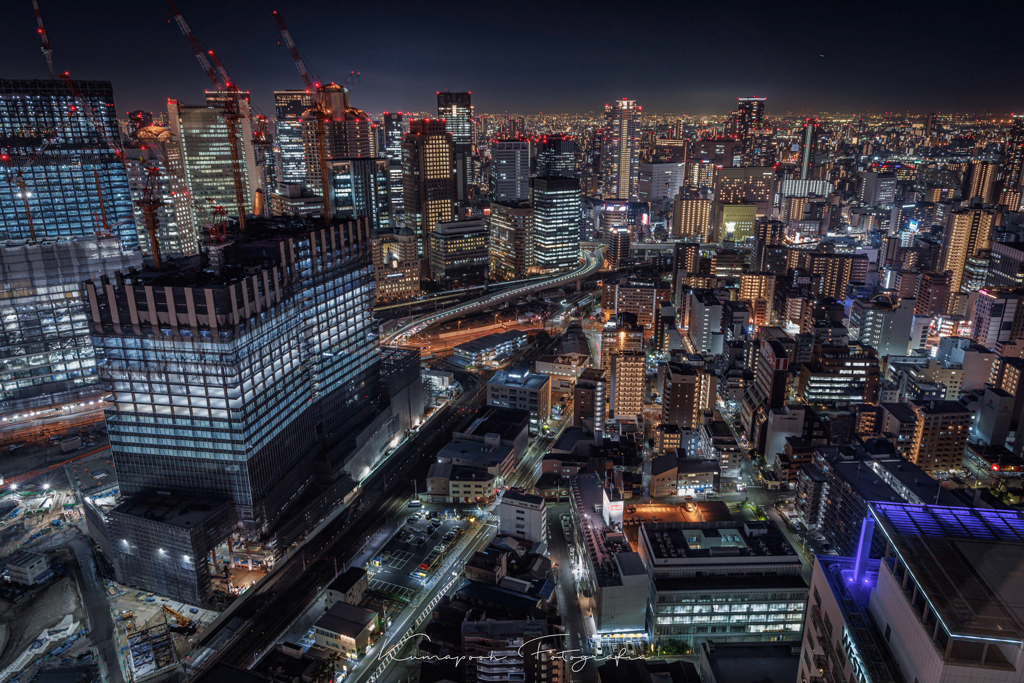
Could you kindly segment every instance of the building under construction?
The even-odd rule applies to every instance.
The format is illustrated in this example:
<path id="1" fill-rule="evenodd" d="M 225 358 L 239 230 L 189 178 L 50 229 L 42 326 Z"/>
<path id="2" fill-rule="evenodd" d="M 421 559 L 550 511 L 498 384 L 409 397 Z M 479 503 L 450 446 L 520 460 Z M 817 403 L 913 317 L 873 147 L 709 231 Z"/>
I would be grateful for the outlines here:
<path id="1" fill-rule="evenodd" d="M 124 582 L 197 604 L 207 603 L 207 581 L 201 577 L 181 575 L 203 570 L 200 558 L 224 539 L 223 517 L 212 514 L 217 501 L 230 501 L 234 525 L 280 551 L 305 530 L 287 522 L 298 519 L 315 523 L 350 490 L 353 467 L 372 467 L 408 420 L 393 414 L 415 402 L 390 400 L 390 392 L 382 390 L 379 349 L 371 316 L 374 294 L 368 219 L 331 224 L 250 219 L 246 231 L 213 237 L 200 256 L 166 261 L 162 270 L 149 268 L 86 282 L 99 375 L 114 393 L 107 419 L 113 457 L 125 502 L 108 519 L 109 545 L 115 566 L 123 568 Z M 194 512 L 179 556 L 168 558 L 167 535 L 159 532 L 160 515 L 134 514 L 133 501 L 157 493 L 207 502 L 207 516 Z M 169 561 L 180 565 L 170 574 L 157 565 Z"/>
<path id="2" fill-rule="evenodd" d="M 126 169 L 116 150 L 108 143 L 107 135 L 117 135 L 118 127 L 111 83 L 103 81 L 20 80 L 0 80 L 0 238 L 18 239 L 92 236 L 109 225 L 125 248 L 136 248 L 138 242 Z"/>
<path id="3" fill-rule="evenodd" d="M 124 657 L 128 665 L 129 680 L 134 681 L 148 678 L 160 672 L 177 666 L 178 662 L 172 635 L 167 624 L 161 624 L 137 631 L 126 630 L 126 637 L 128 645 L 124 647 Z"/>
<path id="4" fill-rule="evenodd" d="M 124 252 L 119 238 L 86 238 L 82 237 L 37 242 L 15 241 L 0 242 L 0 282 L 4 282 L 6 293 L 0 304 L 0 315 L 4 319 L 3 342 L 0 346 L 0 413 L 11 414 L 26 410 L 60 405 L 96 395 L 101 391 L 88 324 L 87 307 L 82 283 L 86 280 L 142 266 L 139 251 Z"/>

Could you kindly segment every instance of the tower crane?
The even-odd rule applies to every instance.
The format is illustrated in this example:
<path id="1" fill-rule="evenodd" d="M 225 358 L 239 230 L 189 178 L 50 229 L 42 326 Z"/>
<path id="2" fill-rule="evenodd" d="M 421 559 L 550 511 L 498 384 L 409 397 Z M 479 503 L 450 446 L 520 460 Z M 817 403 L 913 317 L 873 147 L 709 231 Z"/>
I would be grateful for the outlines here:
<path id="1" fill-rule="evenodd" d="M 328 189 L 328 162 L 326 150 L 326 123 L 331 114 L 328 106 L 326 92 L 322 85 L 314 82 L 308 71 L 286 26 L 278 11 L 273 12 L 280 30 L 281 36 L 289 51 L 307 91 L 312 95 L 314 104 L 311 109 L 303 113 L 303 117 L 307 116 L 313 120 L 317 147 L 320 170 L 323 217 L 326 224 L 330 224 L 331 210 L 331 204 Z"/>
<path id="2" fill-rule="evenodd" d="M 224 115 L 228 136 L 240 231 L 244 232 L 246 228 L 246 205 L 244 185 L 242 181 L 242 168 L 238 145 L 238 137 L 235 124 L 244 116 L 239 111 L 239 90 L 212 51 L 204 51 L 176 6 L 173 0 L 167 0 L 167 4 L 179 27 L 191 46 L 202 68 L 216 90 L 228 93 L 223 101 Z M 211 57 L 221 73 L 221 78 L 211 64 L 207 56 Z"/>
<path id="3" fill-rule="evenodd" d="M 42 52 L 46 60 L 51 80 L 55 80 L 55 75 L 52 60 L 52 50 L 49 42 L 48 33 L 45 28 L 37 0 L 32 0 L 32 3 L 37 21 L 38 29 L 42 44 Z"/>

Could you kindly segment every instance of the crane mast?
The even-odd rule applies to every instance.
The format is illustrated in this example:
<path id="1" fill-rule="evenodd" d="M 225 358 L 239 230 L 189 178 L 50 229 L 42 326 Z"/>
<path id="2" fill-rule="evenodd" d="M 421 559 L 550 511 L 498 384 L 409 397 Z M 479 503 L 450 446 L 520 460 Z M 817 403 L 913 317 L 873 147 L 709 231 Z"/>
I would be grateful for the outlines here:
<path id="1" fill-rule="evenodd" d="M 46 60 L 51 80 L 55 80 L 55 75 L 52 60 L 52 50 L 49 42 L 48 33 L 45 28 L 37 0 L 32 0 L 32 4 L 34 9 L 38 27 L 38 31 L 42 44 L 42 52 Z"/>

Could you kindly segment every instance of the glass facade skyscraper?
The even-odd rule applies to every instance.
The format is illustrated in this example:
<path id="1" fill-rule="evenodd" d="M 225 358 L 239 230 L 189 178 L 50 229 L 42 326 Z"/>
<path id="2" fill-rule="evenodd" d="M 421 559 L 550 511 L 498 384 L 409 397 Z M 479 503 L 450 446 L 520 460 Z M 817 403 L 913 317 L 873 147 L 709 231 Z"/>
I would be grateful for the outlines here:
<path id="1" fill-rule="evenodd" d="M 579 263 L 581 201 L 579 181 L 574 178 L 558 178 L 538 177 L 531 180 L 531 202 L 533 209 L 533 230 L 534 240 L 533 257 L 539 272 L 550 272 L 572 267 Z"/>
<path id="2" fill-rule="evenodd" d="M 451 134 L 455 149 L 454 164 L 457 198 L 462 201 L 468 198 L 468 185 L 470 181 L 475 122 L 470 92 L 454 93 L 445 91 L 437 93 L 438 117 L 444 120 L 447 130 Z"/>
<path id="3" fill-rule="evenodd" d="M 536 175 L 544 177 L 576 177 L 576 152 L 577 148 L 575 139 L 569 136 L 558 134 L 542 137 L 538 144 Z"/>
<path id="4" fill-rule="evenodd" d="M 331 197 L 334 217 L 345 219 L 359 217 L 369 217 L 373 230 L 387 230 L 393 227 L 391 211 L 390 182 L 390 162 L 386 159 L 374 159 L 345 159 L 331 162 L 330 167 L 332 172 Z"/>
<path id="5" fill-rule="evenodd" d="M 313 106 L 313 96 L 304 90 L 274 91 L 277 126 L 277 178 L 280 183 L 304 183 L 306 176 L 306 162 L 303 139 L 302 114 Z"/>
<path id="6" fill-rule="evenodd" d="M 104 213 L 108 224 L 114 226 L 125 248 L 136 248 L 138 243 L 126 170 L 116 152 L 87 117 L 63 81 L 39 80 L 0 80 L 0 239 L 26 239 L 30 237 L 29 221 L 25 206 L 27 200 L 36 237 L 51 239 L 62 237 L 93 236 L 101 227 Z M 75 81 L 75 85 L 108 135 L 116 141 L 119 135 L 111 83 L 103 81 Z M 22 182 L 26 197 L 21 195 Z"/>

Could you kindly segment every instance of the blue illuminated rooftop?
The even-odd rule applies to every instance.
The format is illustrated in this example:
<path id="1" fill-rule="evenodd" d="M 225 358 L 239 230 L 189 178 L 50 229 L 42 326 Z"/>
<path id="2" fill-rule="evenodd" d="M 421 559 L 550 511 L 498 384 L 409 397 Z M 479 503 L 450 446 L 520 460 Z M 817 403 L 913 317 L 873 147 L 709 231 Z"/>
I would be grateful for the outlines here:
<path id="1" fill-rule="evenodd" d="M 890 545 L 890 556 L 895 555 L 906 567 L 950 635 L 964 638 L 1019 643 L 1024 642 L 1024 537 L 1024 515 L 1014 511 L 899 503 L 873 502 L 868 507 Z"/>

